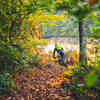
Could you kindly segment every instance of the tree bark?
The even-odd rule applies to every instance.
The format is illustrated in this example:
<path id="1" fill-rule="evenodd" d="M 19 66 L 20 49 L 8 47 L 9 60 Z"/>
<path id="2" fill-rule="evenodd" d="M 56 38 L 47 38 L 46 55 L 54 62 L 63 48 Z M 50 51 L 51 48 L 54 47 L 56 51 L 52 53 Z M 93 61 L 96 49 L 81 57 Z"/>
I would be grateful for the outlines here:
<path id="1" fill-rule="evenodd" d="M 87 61 L 86 48 L 86 33 L 84 27 L 84 20 L 80 21 L 79 22 L 79 38 L 80 52 L 79 61 L 82 66 L 82 67 L 86 67 L 87 65 Z"/>

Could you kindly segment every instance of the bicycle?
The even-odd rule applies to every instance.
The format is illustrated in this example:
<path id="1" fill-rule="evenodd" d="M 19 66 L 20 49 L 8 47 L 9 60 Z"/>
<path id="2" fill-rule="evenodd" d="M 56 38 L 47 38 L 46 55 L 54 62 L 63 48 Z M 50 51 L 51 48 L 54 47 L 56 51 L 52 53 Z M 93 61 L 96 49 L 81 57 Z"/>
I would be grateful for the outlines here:
<path id="1" fill-rule="evenodd" d="M 63 55 L 62 57 L 59 53 L 57 57 L 58 59 L 58 61 L 60 65 L 66 67 L 67 69 L 68 64 L 66 62 L 66 57 Z M 55 58 L 56 58 L 56 57 L 55 56 Z"/>

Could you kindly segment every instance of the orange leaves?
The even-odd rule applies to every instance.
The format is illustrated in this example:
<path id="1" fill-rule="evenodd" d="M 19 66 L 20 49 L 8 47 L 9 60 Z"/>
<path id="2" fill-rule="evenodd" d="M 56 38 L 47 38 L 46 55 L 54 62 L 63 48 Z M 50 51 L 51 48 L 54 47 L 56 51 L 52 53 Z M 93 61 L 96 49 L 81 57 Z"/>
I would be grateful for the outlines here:
<path id="1" fill-rule="evenodd" d="M 52 86 L 59 85 L 61 85 L 63 81 L 70 82 L 70 79 L 66 78 L 63 76 L 60 76 L 56 77 L 56 79 L 51 79 L 48 81 L 45 82 L 49 84 Z"/>
<path id="2" fill-rule="evenodd" d="M 5 97 L 4 96 L 0 94 L 0 100 L 5 100 Z"/>
<path id="3" fill-rule="evenodd" d="M 50 59 L 46 56 L 48 55 L 42 54 L 43 55 L 40 54 L 39 58 L 41 62 L 45 65 L 46 63 L 46 66 L 49 62 L 50 64 Z"/>
<path id="4" fill-rule="evenodd" d="M 56 76 L 57 71 L 54 72 L 50 69 L 46 69 L 49 67 L 42 67 L 40 71 L 40 68 L 39 70 L 37 65 L 37 67 L 37 70 L 33 72 L 33 71 L 26 70 L 26 71 L 18 75 L 19 76 L 14 78 L 14 79 L 16 83 L 17 86 L 19 86 L 19 89 L 15 91 L 12 90 L 12 93 L 15 94 L 11 96 L 11 100 L 14 96 L 15 99 L 19 98 L 23 100 L 23 99 L 30 100 L 36 99 L 38 98 L 40 100 L 45 99 L 43 100 L 50 98 L 50 100 L 53 100 L 51 99 L 55 100 L 57 98 L 62 98 L 62 100 L 67 100 L 65 99 L 66 95 L 66 93 L 64 89 L 62 89 L 60 85 L 61 85 L 63 81 L 70 82 L 70 80 L 66 78 L 63 77 L 65 76 Z M 63 96 L 64 94 L 65 96 Z"/>
<path id="5" fill-rule="evenodd" d="M 46 59 L 42 59 L 41 62 L 44 64 L 48 64 L 47 60 Z"/>

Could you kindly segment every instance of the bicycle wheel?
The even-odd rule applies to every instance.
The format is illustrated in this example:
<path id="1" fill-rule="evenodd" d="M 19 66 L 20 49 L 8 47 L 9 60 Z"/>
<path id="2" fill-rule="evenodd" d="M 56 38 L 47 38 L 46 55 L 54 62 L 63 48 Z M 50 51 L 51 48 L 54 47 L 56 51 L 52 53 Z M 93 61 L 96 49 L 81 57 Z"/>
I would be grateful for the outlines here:
<path id="1" fill-rule="evenodd" d="M 62 63 L 64 67 L 67 67 L 68 65 L 65 60 L 62 60 Z"/>
<path id="2" fill-rule="evenodd" d="M 58 56 L 58 61 L 61 66 L 67 67 L 68 65 L 67 63 L 66 65 L 66 60 L 62 60 L 64 59 L 60 56 Z"/>

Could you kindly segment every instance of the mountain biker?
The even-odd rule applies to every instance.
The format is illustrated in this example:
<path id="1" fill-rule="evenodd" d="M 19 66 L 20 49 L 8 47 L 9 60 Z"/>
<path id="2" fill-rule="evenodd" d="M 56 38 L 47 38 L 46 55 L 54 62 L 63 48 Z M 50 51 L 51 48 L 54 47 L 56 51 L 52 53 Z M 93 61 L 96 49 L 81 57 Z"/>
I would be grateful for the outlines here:
<path id="1" fill-rule="evenodd" d="M 64 63 L 64 60 L 66 60 L 66 58 L 63 51 L 65 50 L 60 46 L 57 44 L 55 44 L 55 47 L 53 53 L 53 58 L 55 59 L 56 58 L 55 55 L 56 50 L 58 54 L 58 61 L 61 66 L 63 64 L 66 68 L 67 66 L 68 65 Z M 62 63 L 61 64 L 61 62 L 62 62 Z"/>

